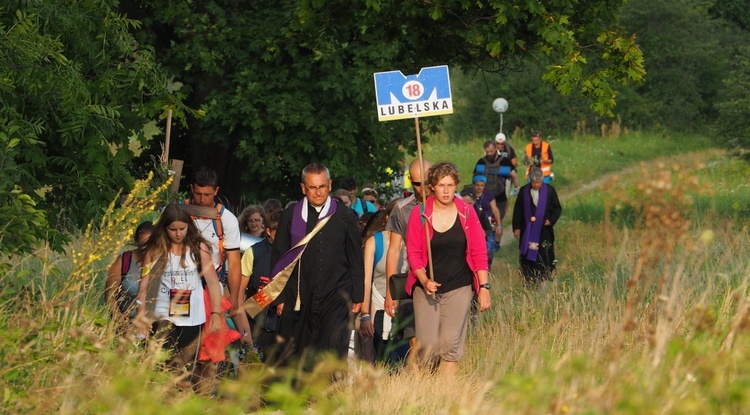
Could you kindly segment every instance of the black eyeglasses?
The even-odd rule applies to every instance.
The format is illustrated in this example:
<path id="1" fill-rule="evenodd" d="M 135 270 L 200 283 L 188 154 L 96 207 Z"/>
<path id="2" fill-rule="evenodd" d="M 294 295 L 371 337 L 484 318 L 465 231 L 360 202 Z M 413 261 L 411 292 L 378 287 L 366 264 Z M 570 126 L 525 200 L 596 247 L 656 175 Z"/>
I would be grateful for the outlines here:
<path id="1" fill-rule="evenodd" d="M 303 186 L 308 190 L 313 192 L 322 191 L 326 190 L 327 189 L 329 185 L 328 184 L 317 186 L 309 186 L 303 183 Z"/>
<path id="2" fill-rule="evenodd" d="M 414 182 L 413 180 L 412 184 L 413 186 L 420 187 L 422 184 L 422 182 Z"/>

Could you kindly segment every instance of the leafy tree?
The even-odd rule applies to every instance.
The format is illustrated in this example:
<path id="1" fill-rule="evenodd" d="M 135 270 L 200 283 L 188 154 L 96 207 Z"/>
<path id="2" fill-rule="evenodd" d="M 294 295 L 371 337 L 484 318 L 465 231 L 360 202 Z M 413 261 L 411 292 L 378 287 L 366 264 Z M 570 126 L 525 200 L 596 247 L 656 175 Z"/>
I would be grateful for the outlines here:
<path id="1" fill-rule="evenodd" d="M 724 82 L 724 87 L 721 94 L 723 101 L 718 104 L 719 117 L 717 124 L 717 131 L 721 141 L 728 144 L 734 148 L 747 150 L 750 146 L 750 47 L 746 46 L 739 51 L 741 52 L 733 63 L 734 68 Z M 750 158 L 745 151 L 743 155 L 746 159 Z"/>
<path id="2" fill-rule="evenodd" d="M 3 189 L 3 196 L 0 202 L 0 217 L 4 218 L 0 231 L 0 253 L 9 254 L 25 252 L 36 246 L 39 240 L 49 240 L 52 246 L 58 248 L 63 241 L 60 235 L 50 230 L 46 218 L 45 212 L 37 208 L 35 200 L 17 184 L 22 181 L 22 173 L 14 161 L 19 157 L 18 148 L 22 141 L 33 141 L 34 139 L 27 136 L 23 137 L 18 135 L 19 126 L 6 120 L 0 120 L 0 165 L 0 189 Z M 0 264 L 0 272 L 6 271 Z"/>
<path id="3" fill-rule="evenodd" d="M 445 121 L 445 130 L 451 139 L 459 141 L 478 137 L 493 138 L 499 129 L 499 115 L 492 110 L 491 103 L 495 98 L 502 97 L 509 101 L 509 109 L 503 116 L 503 132 L 509 137 L 517 132 L 523 134 L 524 144 L 530 130 L 540 130 L 546 135 L 567 134 L 579 128 L 582 121 L 587 123 L 587 130 L 596 130 L 600 118 L 609 119 L 591 110 L 584 99 L 578 94 L 561 95 L 542 80 L 543 65 L 536 63 L 530 63 L 516 71 L 510 71 L 504 74 L 479 72 L 465 74 L 459 71 L 454 71 L 451 76 L 454 101 L 455 114 Z"/>
<path id="4" fill-rule="evenodd" d="M 737 151 L 745 160 L 750 160 L 747 151 L 750 145 L 750 99 L 750 49 L 747 45 L 750 40 L 750 18 L 746 12 L 749 4 L 747 0 L 716 0 L 714 4 L 708 11 L 713 15 L 725 20 L 740 33 L 727 47 L 732 47 L 734 52 L 728 60 L 729 73 L 722 79 L 722 86 L 718 93 L 716 106 L 718 113 L 715 130 L 718 137 L 718 141 Z"/>
<path id="5" fill-rule="evenodd" d="M 5 226 L 2 251 L 30 249 L 24 236 L 31 235 L 37 237 L 48 234 L 50 227 L 81 226 L 96 218 L 119 191 L 131 185 L 132 138 L 146 142 L 141 128 L 174 100 L 176 110 L 181 109 L 178 97 L 170 98 L 168 79 L 155 61 L 152 49 L 135 41 L 129 30 L 140 28 L 139 23 L 116 14 L 113 1 L 89 0 L 48 0 L 42 1 L 6 1 L 0 12 L 0 148 L 3 152 L 0 164 L 0 189 L 6 197 L 0 199 L 0 211 L 18 213 L 18 221 Z"/>
<path id="6" fill-rule="evenodd" d="M 598 112 L 608 113 L 614 104 L 613 84 L 640 80 L 644 74 L 640 50 L 615 22 L 621 0 L 547 1 L 519 3 L 503 0 L 407 2 L 397 1 L 290 0 L 244 2 L 221 0 L 194 2 L 151 0 L 123 0 L 121 10 L 145 23 L 144 42 L 155 45 L 166 66 L 184 83 L 190 105 L 207 111 L 204 120 L 188 120 L 188 128 L 177 131 L 175 158 L 183 157 L 192 166 L 209 165 L 222 175 L 222 187 L 229 195 L 243 195 L 251 199 L 298 196 L 298 173 L 310 160 L 325 162 L 337 176 L 351 175 L 362 181 L 385 180 L 387 167 L 397 167 L 403 150 L 414 151 L 413 122 L 379 123 L 375 112 L 373 72 L 396 69 L 411 75 L 422 67 L 444 64 L 502 72 L 524 60 L 542 60 L 548 65 L 543 77 L 564 94 L 578 89 Z M 435 126 L 439 119 L 422 119 L 426 131 Z"/>
<path id="7" fill-rule="evenodd" d="M 632 84 L 620 87 L 617 92 L 617 106 L 613 110 L 622 126 L 632 129 L 665 129 L 681 131 L 692 130 L 709 131 L 714 122 L 727 123 L 730 118 L 726 116 L 719 117 L 719 102 L 738 100 L 735 91 L 721 87 L 735 60 L 743 61 L 746 57 L 739 47 L 747 43 L 749 33 L 743 29 L 743 15 L 733 15 L 728 10 L 735 10 L 744 4 L 745 0 L 718 0 L 714 3 L 701 0 L 631 0 L 622 8 L 620 21 L 627 33 L 637 33 L 639 45 L 645 54 L 649 75 L 642 84 Z M 541 62 L 528 62 L 516 71 L 510 71 L 499 76 L 481 72 L 467 81 L 457 78 L 455 94 L 461 109 L 447 123 L 446 128 L 452 138 L 466 135 L 477 136 L 472 127 L 479 126 L 483 135 L 488 135 L 487 126 L 495 123 L 498 116 L 491 111 L 489 104 L 496 96 L 503 96 L 511 102 L 510 111 L 505 114 L 506 132 L 512 131 L 515 126 L 538 128 L 548 133 L 562 132 L 569 133 L 583 125 L 596 132 L 597 126 L 610 120 L 589 111 L 576 93 L 564 97 L 553 93 L 540 82 L 538 74 L 545 69 Z M 720 106 L 725 110 L 733 104 L 727 103 Z M 736 123 L 726 124 L 729 132 Z"/>
<path id="8" fill-rule="evenodd" d="M 715 0 L 709 8 L 709 13 L 715 17 L 724 19 L 732 23 L 744 31 L 750 31 L 750 16 L 747 12 L 750 8 L 750 1 L 746 0 Z"/>
<path id="9" fill-rule="evenodd" d="M 723 23 L 712 18 L 708 11 L 709 3 L 702 0 L 633 0 L 624 6 L 622 12 L 622 25 L 639 34 L 639 44 L 647 58 L 646 63 L 649 69 L 648 79 L 642 85 L 632 88 L 620 101 L 620 112 L 624 121 L 635 127 L 658 127 L 684 131 L 688 130 L 703 129 L 716 118 L 715 103 L 721 81 L 728 70 L 727 66 L 733 45 L 737 38 Z"/>

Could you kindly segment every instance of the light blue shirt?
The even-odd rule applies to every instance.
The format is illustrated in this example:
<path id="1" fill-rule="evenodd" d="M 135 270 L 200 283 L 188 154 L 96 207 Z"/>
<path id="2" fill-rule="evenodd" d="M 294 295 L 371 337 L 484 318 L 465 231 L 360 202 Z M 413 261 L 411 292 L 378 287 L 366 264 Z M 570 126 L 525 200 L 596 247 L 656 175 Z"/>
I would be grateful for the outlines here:
<path id="1" fill-rule="evenodd" d="M 357 198 L 350 207 L 357 213 L 357 217 L 361 217 L 365 212 L 376 212 L 377 210 L 372 203 L 361 198 Z M 366 210 L 363 210 L 363 203 L 364 205 Z"/>

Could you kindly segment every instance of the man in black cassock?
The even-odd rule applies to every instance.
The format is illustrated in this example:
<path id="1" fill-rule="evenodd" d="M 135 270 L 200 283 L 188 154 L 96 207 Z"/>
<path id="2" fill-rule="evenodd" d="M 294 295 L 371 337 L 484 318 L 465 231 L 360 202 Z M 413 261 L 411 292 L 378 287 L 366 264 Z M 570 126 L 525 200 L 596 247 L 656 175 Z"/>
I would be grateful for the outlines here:
<path id="1" fill-rule="evenodd" d="M 313 163 L 303 169 L 301 187 L 305 197 L 283 212 L 274 243 L 272 262 L 283 261 L 283 255 L 296 245 L 322 221 L 327 218 L 326 223 L 309 241 L 287 284 L 274 304 L 280 316 L 278 333 L 284 340 L 282 347 L 284 351 L 280 358 L 282 362 L 292 357 L 306 359 L 306 367 L 312 367 L 315 355 L 321 352 L 331 352 L 342 358 L 347 354 L 351 330 L 352 313 L 358 313 L 364 297 L 364 277 L 363 254 L 357 218 L 351 209 L 337 203 L 329 195 L 331 188 L 330 172 L 320 163 Z"/>
<path id="2" fill-rule="evenodd" d="M 552 274 L 555 268 L 554 235 L 553 227 L 561 215 L 562 209 L 557 193 L 553 187 L 543 182 L 543 173 L 541 169 L 535 166 L 530 169 L 529 175 L 530 183 L 522 187 L 519 192 L 514 206 L 512 226 L 515 238 L 519 238 L 520 262 L 521 270 L 527 286 L 533 286 L 543 281 L 553 279 Z"/>

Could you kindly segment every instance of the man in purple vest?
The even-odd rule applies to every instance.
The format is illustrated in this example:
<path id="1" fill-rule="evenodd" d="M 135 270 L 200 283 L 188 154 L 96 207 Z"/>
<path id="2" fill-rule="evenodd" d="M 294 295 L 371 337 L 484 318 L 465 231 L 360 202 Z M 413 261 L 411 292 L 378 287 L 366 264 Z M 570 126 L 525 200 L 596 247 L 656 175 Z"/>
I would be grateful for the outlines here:
<path id="1" fill-rule="evenodd" d="M 346 357 L 351 331 L 351 312 L 359 312 L 364 296 L 364 263 L 357 217 L 351 209 L 339 205 L 329 195 L 331 188 L 330 172 L 320 163 L 311 163 L 303 169 L 301 177 L 301 189 L 305 197 L 283 212 L 275 237 L 272 253 L 272 263 L 278 268 L 277 262 L 286 261 L 290 256 L 284 254 L 304 244 L 304 250 L 281 294 L 274 303 L 279 316 L 278 333 L 284 340 L 283 351 L 280 358 L 283 362 L 290 358 L 305 359 L 304 366 L 311 369 L 314 364 L 316 355 L 323 352 L 331 352 L 341 358 Z M 310 233 L 314 234 L 305 245 L 305 241 Z"/>
<path id="2" fill-rule="evenodd" d="M 553 227 L 561 215 L 562 209 L 558 196 L 554 188 L 548 184 L 543 183 L 544 176 L 541 168 L 534 166 L 530 170 L 529 175 L 530 183 L 523 186 L 520 190 L 514 206 L 512 225 L 514 236 L 519 239 L 520 259 L 521 270 L 527 287 L 533 287 L 546 280 L 552 280 L 556 262 L 554 248 L 554 232 Z"/>

